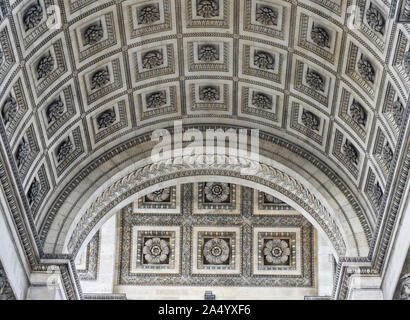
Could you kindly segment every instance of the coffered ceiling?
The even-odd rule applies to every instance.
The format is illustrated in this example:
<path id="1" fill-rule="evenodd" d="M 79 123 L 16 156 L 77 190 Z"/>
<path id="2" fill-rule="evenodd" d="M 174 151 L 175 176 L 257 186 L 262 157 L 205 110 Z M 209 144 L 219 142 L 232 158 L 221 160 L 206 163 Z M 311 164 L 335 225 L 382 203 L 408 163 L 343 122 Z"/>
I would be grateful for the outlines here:
<path id="1" fill-rule="evenodd" d="M 367 241 L 371 240 L 390 188 L 389 177 L 400 154 L 406 120 L 405 112 L 410 86 L 410 31 L 407 24 L 398 24 L 392 19 L 389 0 L 364 1 L 318 0 L 281 1 L 277 0 L 143 0 L 139 1 L 77 0 L 1 0 L 0 39 L 0 104 L 3 123 L 1 132 L 10 149 L 9 162 L 17 176 L 43 245 L 52 230 L 72 230 L 74 218 L 67 212 L 79 212 L 86 202 L 73 195 L 74 189 L 83 183 L 85 191 L 93 184 L 95 177 L 107 167 L 120 165 L 112 158 L 147 140 L 153 129 L 173 126 L 171 121 L 183 119 L 186 126 L 215 126 L 260 128 L 267 139 L 284 141 L 289 149 L 307 159 L 331 180 L 336 182 L 359 218 L 357 222 L 365 231 Z M 49 15 L 56 10 L 61 13 L 61 26 L 55 27 Z M 56 250 L 46 246 L 46 251 Z M 56 218 L 61 213 L 65 218 Z"/>

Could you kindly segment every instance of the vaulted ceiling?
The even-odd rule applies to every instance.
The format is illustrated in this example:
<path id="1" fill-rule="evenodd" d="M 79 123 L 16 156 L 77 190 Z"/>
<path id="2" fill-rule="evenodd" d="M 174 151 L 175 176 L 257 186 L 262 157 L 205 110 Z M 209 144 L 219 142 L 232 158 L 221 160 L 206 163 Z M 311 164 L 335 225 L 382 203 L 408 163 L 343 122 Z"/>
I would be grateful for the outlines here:
<path id="1" fill-rule="evenodd" d="M 144 0 L 139 1 L 75 0 L 0 0 L 0 104 L 3 123 L 0 132 L 9 149 L 9 163 L 19 181 L 27 210 L 32 216 L 46 252 L 63 252 L 79 220 L 78 216 L 94 205 L 88 197 L 118 173 L 130 165 L 142 151 L 147 152 L 152 129 L 172 127 L 173 121 L 183 119 L 184 126 L 204 130 L 208 127 L 260 128 L 263 148 L 277 155 L 283 166 L 303 167 L 312 164 L 310 175 L 318 177 L 317 188 L 323 187 L 330 194 L 340 192 L 345 200 L 335 199 L 346 217 L 347 233 L 361 234 L 362 239 L 354 239 L 357 247 L 368 246 L 374 236 L 378 220 L 383 212 L 390 186 L 389 176 L 393 174 L 400 154 L 407 119 L 405 113 L 410 87 L 410 31 L 408 25 L 396 23 L 391 17 L 390 0 L 365 1 L 319 0 L 280 1 L 276 0 Z M 50 17 L 54 11 L 61 14 L 61 20 Z M 367 255 L 368 249 L 362 249 L 361 255 Z"/>

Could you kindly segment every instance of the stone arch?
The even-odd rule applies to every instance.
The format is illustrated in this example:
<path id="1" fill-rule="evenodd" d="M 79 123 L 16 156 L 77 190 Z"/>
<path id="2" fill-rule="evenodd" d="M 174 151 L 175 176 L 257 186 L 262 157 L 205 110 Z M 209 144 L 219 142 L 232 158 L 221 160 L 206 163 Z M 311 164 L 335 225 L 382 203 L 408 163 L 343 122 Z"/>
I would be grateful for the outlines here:
<path id="1" fill-rule="evenodd" d="M 179 159 L 170 159 L 154 164 L 148 159 L 144 159 L 133 165 L 132 170 L 125 174 L 121 174 L 116 178 L 101 186 L 101 190 L 83 208 L 67 230 L 65 237 L 59 236 L 57 247 L 70 253 L 78 253 L 105 220 L 128 203 L 156 189 L 178 183 L 188 178 L 193 181 L 204 181 L 210 178 L 223 181 L 235 181 L 235 183 L 259 189 L 275 196 L 287 202 L 307 217 L 329 240 L 337 257 L 366 255 L 368 250 L 367 240 L 358 239 L 354 231 L 350 230 L 349 223 L 334 203 L 330 204 L 322 194 L 307 181 L 294 172 L 293 176 L 273 166 L 273 161 L 267 158 L 261 159 L 261 164 L 257 172 L 251 176 L 244 176 L 239 173 L 244 165 L 227 165 L 229 159 L 227 157 L 224 164 L 213 166 L 197 164 L 190 166 L 181 165 Z M 249 167 L 254 165 L 248 162 Z"/>

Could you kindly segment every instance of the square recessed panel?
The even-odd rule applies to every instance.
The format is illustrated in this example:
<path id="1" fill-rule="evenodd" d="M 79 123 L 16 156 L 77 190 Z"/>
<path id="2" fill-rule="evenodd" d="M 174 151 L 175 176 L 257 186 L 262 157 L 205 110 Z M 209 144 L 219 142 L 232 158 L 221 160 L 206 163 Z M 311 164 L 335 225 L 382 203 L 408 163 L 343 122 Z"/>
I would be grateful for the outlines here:
<path id="1" fill-rule="evenodd" d="M 78 66 L 82 66 L 90 60 L 107 53 L 109 51 L 113 51 L 120 48 L 121 44 L 119 40 L 120 38 L 119 31 L 116 27 L 118 18 L 116 8 L 117 7 L 113 6 L 106 9 L 98 11 L 98 13 L 90 16 L 85 19 L 78 22 L 70 27 L 71 38 L 73 41 L 74 57 Z"/>
<path id="2" fill-rule="evenodd" d="M 159 86 L 157 89 L 149 88 L 144 89 L 134 92 L 134 103 L 136 107 L 137 115 L 137 120 L 141 122 L 148 122 L 179 115 L 181 111 L 181 102 L 179 88 L 179 82 L 169 82 L 165 85 Z"/>
<path id="3" fill-rule="evenodd" d="M 276 228 L 258 227 L 253 229 L 253 274 L 258 275 L 279 275 L 283 274 L 292 275 L 302 275 L 302 257 L 301 253 L 302 249 L 301 234 L 301 228 Z"/>
<path id="4" fill-rule="evenodd" d="M 346 44 L 347 52 L 345 56 L 345 60 L 344 73 L 347 78 L 347 83 L 351 85 L 353 89 L 363 93 L 373 101 L 376 101 L 382 78 L 382 68 L 378 61 L 372 57 L 374 56 L 363 49 L 361 49 L 352 39 Z M 351 84 L 353 80 L 354 84 Z"/>
<path id="5" fill-rule="evenodd" d="M 301 57 L 294 55 L 294 73 L 292 73 L 291 88 L 296 93 L 297 93 L 311 105 L 312 99 L 326 112 L 330 112 L 335 84 L 336 80 L 334 75 L 324 68 L 321 68 L 307 60 Z"/>
<path id="6" fill-rule="evenodd" d="M 120 53 L 100 62 L 97 66 L 93 65 L 83 71 L 79 75 L 79 79 L 82 89 L 82 98 L 87 109 L 90 109 L 103 99 L 108 99 L 118 93 L 125 88 L 125 74 L 122 56 Z"/>
<path id="7" fill-rule="evenodd" d="M 145 0 L 136 2 L 132 0 L 122 2 L 123 12 L 124 12 L 125 30 L 126 31 L 127 43 L 132 43 L 141 41 L 143 39 L 151 39 L 156 36 L 168 34 L 176 34 L 175 1 L 173 0 Z"/>
<path id="8" fill-rule="evenodd" d="M 220 38 L 217 40 L 212 38 L 208 39 L 184 38 L 184 50 L 186 58 L 185 73 L 187 75 L 202 74 L 215 75 L 215 73 L 222 73 L 232 75 L 232 66 L 233 44 L 233 40 L 228 38 Z"/>
<path id="9" fill-rule="evenodd" d="M 240 214 L 240 209 L 241 189 L 239 185 L 215 182 L 209 182 L 207 183 L 202 183 L 194 184 L 193 193 L 193 214 L 210 214 L 214 215 L 219 214 Z"/>
<path id="10" fill-rule="evenodd" d="M 338 65 L 342 35 L 342 29 L 337 28 L 326 19 L 318 15 L 314 15 L 309 11 L 298 7 L 298 14 L 296 26 L 297 31 L 296 34 L 296 47 L 300 49 L 304 54 L 308 51 L 314 54 L 316 59 L 326 64 L 333 69 L 336 70 Z"/>
<path id="11" fill-rule="evenodd" d="M 256 215 L 294 215 L 299 213 L 286 203 L 279 199 L 271 195 L 261 191 L 253 190 L 253 214 Z"/>
<path id="12" fill-rule="evenodd" d="M 26 64 L 27 65 L 29 80 L 34 92 L 34 96 L 36 104 L 46 94 L 51 92 L 59 81 L 70 74 L 71 68 L 68 62 L 67 45 L 66 47 L 65 39 L 61 35 L 54 37 L 53 41 L 34 54 Z"/>
<path id="13" fill-rule="evenodd" d="M 285 85 L 285 68 L 287 61 L 287 52 L 279 48 L 263 43 L 257 43 L 240 39 L 239 50 L 239 77 L 244 78 L 251 78 L 256 81 L 264 83 L 268 80 L 272 85 L 276 85 L 283 89 Z"/>
<path id="14" fill-rule="evenodd" d="M 151 81 L 158 81 L 158 79 L 172 78 L 178 76 L 178 60 L 176 54 L 177 42 L 174 40 L 170 40 L 161 42 L 134 48 L 129 50 L 129 58 L 131 70 L 132 83 L 139 86 Z"/>
<path id="15" fill-rule="evenodd" d="M 40 113 L 42 127 L 45 132 L 45 137 L 47 144 L 50 144 L 54 136 L 66 128 L 69 124 L 78 119 L 78 103 L 77 101 L 78 97 L 74 86 L 73 79 L 57 91 L 46 100 L 43 100 L 43 102 L 39 108 Z"/>
<path id="16" fill-rule="evenodd" d="M 174 226 L 133 226 L 132 230 L 131 259 L 130 272 L 134 274 L 145 274 L 149 273 L 162 274 L 178 274 L 180 271 L 180 227 Z"/>
<path id="17" fill-rule="evenodd" d="M 331 152 L 330 156 L 334 159 L 347 170 L 350 174 L 354 181 L 359 182 L 361 170 L 366 157 L 359 144 L 349 135 L 342 129 L 336 124 L 333 129 L 333 136 L 330 148 Z"/>
<path id="18" fill-rule="evenodd" d="M 187 114 L 209 113 L 211 115 L 212 113 L 221 114 L 232 114 L 232 82 L 230 81 L 215 79 L 216 80 L 202 79 L 192 80 L 186 81 L 187 103 Z"/>
<path id="19" fill-rule="evenodd" d="M 207 32 L 232 33 L 233 31 L 233 14 L 231 11 L 232 6 L 231 5 L 232 0 L 181 0 L 181 10 L 184 14 L 183 15 L 182 23 L 183 32 L 188 33 L 196 32 L 202 28 L 206 28 Z"/>
<path id="20" fill-rule="evenodd" d="M 390 5 L 381 5 L 375 1 L 357 0 L 356 3 L 360 17 L 360 23 L 357 24 L 358 28 L 362 35 L 368 39 L 368 43 L 382 53 L 385 54 L 387 50 L 389 38 L 391 33 L 392 21 L 389 16 L 391 10 Z"/>
<path id="21" fill-rule="evenodd" d="M 180 185 L 163 188 L 150 193 L 139 199 L 133 203 L 133 212 L 137 214 L 149 213 L 162 214 L 181 214 L 181 208 L 180 204 L 181 198 L 181 189 Z"/>
<path id="22" fill-rule="evenodd" d="M 367 143 L 369 138 L 369 134 L 373 121 L 373 110 L 370 109 L 368 103 L 346 87 L 344 83 L 341 83 L 340 95 L 339 102 L 337 105 L 337 118 L 341 119 L 351 130 L 351 133 L 355 135 L 361 143 Z"/>
<path id="23" fill-rule="evenodd" d="M 9 91 L 6 91 L 3 97 L 0 98 L 0 105 L 2 109 L 2 120 L 4 124 L 7 137 L 9 138 L 10 145 L 13 145 L 16 138 L 15 132 L 18 132 L 18 128 L 24 124 L 24 120 L 28 117 L 30 113 L 28 112 L 31 108 L 29 104 L 30 100 L 28 99 L 27 88 L 23 84 L 23 80 L 22 75 L 16 75 L 14 82 L 9 87 Z M 17 111 L 13 118 L 8 112 L 5 112 L 6 105 L 10 106 L 17 105 Z"/>
<path id="24" fill-rule="evenodd" d="M 241 271 L 241 229 L 238 227 L 230 227 L 193 227 L 192 236 L 192 274 L 239 274 Z"/>
<path id="25" fill-rule="evenodd" d="M 270 88 L 260 86 L 250 85 L 240 82 L 239 85 L 239 108 L 238 113 L 240 116 L 247 117 L 264 122 L 270 125 L 281 127 L 282 122 L 283 104 L 284 98 L 283 93 L 274 90 Z"/>
<path id="26" fill-rule="evenodd" d="M 87 115 L 87 121 L 89 133 L 90 135 L 92 148 L 95 148 L 121 134 L 131 129 L 130 110 L 128 100 L 126 97 L 116 100 L 102 106 L 100 106 Z"/>
<path id="27" fill-rule="evenodd" d="M 322 111 L 322 109 L 317 109 L 310 104 L 304 103 L 294 98 L 290 98 L 288 113 L 289 111 L 290 115 L 288 118 L 288 130 L 297 134 L 298 135 L 302 134 L 307 139 L 312 142 L 315 146 L 321 150 L 325 151 L 328 133 L 329 123 L 328 118 Z"/>
<path id="28" fill-rule="evenodd" d="M 265 37 L 270 40 L 286 46 L 288 44 L 289 24 L 285 23 L 289 20 L 291 9 L 291 4 L 276 0 L 267 0 L 263 1 L 259 0 L 243 0 L 241 3 L 241 14 L 243 15 L 240 20 L 241 34 L 248 35 L 254 37 L 256 36 Z"/>

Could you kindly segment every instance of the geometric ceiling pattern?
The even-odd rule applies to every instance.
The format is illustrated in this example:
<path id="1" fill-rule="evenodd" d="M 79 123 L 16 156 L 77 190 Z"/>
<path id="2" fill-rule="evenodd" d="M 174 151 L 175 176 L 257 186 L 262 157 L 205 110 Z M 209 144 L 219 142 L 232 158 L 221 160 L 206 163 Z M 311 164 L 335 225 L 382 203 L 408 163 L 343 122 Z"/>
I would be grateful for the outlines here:
<path id="1" fill-rule="evenodd" d="M 355 211 L 368 243 L 374 246 L 374 236 L 382 223 L 397 164 L 404 163 L 407 150 L 402 147 L 405 140 L 410 83 L 410 26 L 392 20 L 392 5 L 401 7 L 398 21 L 409 21 L 405 1 L 373 0 L 288 0 L 142 0 L 138 1 L 48 0 L 0 0 L 0 132 L 7 151 L 6 163 L 15 179 L 22 203 L 38 244 L 48 254 L 65 251 L 46 242 L 73 230 L 73 216 L 83 205 L 73 190 L 82 184 L 92 185 L 94 178 L 114 157 L 147 140 L 154 128 L 170 127 L 172 121 L 183 119 L 186 126 L 222 126 L 258 128 L 263 131 L 262 138 L 279 137 L 322 172 L 331 172 L 326 179 L 336 181 Z M 57 10 L 60 24 L 56 26 L 49 13 Z"/>
<path id="2" fill-rule="evenodd" d="M 316 258 L 317 252 L 314 228 L 303 216 L 281 201 L 260 191 L 233 184 L 213 182 L 192 184 L 184 184 L 158 190 L 136 201 L 122 210 L 118 219 L 117 251 L 115 255 L 115 285 L 140 286 L 149 285 L 170 286 L 212 286 L 235 287 L 240 286 L 263 287 L 293 287 L 316 288 Z M 97 232 L 77 261 L 76 267 L 81 280 L 102 281 L 98 274 L 98 266 L 105 262 L 100 261 L 100 232 Z"/>

